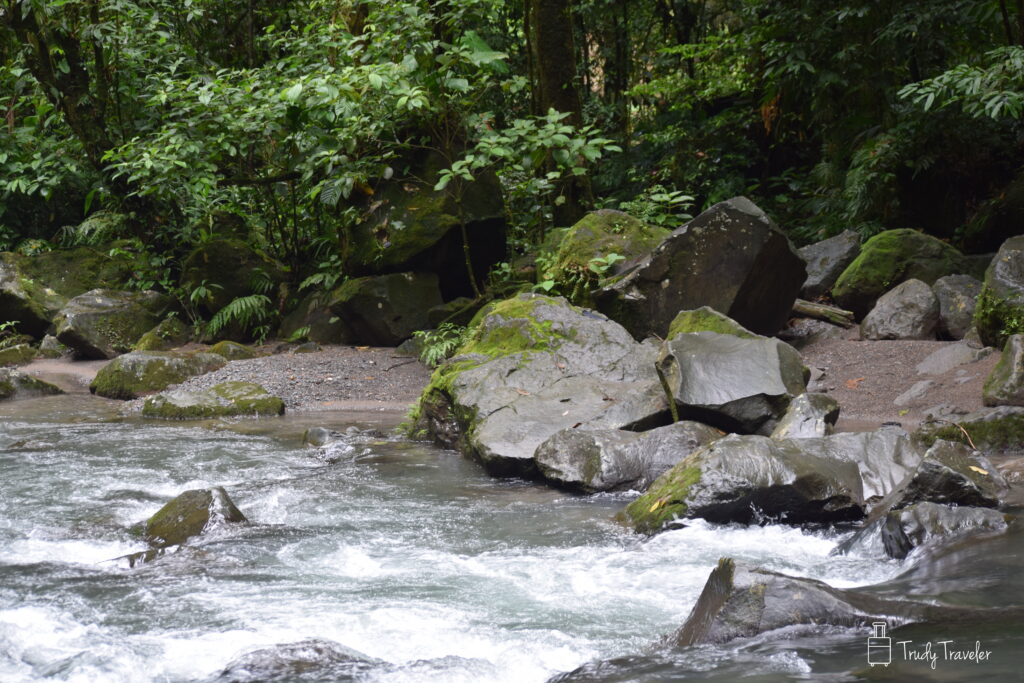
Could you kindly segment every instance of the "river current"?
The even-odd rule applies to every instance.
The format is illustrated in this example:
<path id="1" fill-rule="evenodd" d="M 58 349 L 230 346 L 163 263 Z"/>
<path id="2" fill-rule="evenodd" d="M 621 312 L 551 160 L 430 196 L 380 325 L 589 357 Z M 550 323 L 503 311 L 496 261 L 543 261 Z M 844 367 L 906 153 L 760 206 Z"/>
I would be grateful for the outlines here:
<path id="1" fill-rule="evenodd" d="M 717 526 L 700 522 L 647 539 L 630 532 L 611 520 L 630 495 L 578 497 L 526 482 L 493 479 L 454 452 L 373 434 L 374 418 L 331 413 L 238 423 L 174 424 L 118 419 L 109 401 L 69 395 L 0 405 L 0 681 L 200 681 L 212 679 L 234 658 L 260 648 L 312 638 L 334 641 L 380 662 L 359 675 L 370 681 L 543 681 L 591 661 L 624 658 L 606 680 L 685 680 L 753 675 L 752 680 L 816 679 L 822 655 L 840 669 L 864 647 L 862 634 L 817 634 L 802 650 L 757 643 L 738 649 L 701 649 L 681 659 L 664 659 L 656 642 L 684 622 L 714 564 L 723 556 L 844 587 L 883 583 L 906 570 L 899 562 L 829 555 L 843 535 L 781 526 Z M 146 547 L 132 529 L 183 490 L 222 485 L 252 524 L 220 527 L 155 561 L 132 569 L 122 557 Z M 301 431 L 312 424 L 350 432 L 325 452 L 302 446 Z"/>

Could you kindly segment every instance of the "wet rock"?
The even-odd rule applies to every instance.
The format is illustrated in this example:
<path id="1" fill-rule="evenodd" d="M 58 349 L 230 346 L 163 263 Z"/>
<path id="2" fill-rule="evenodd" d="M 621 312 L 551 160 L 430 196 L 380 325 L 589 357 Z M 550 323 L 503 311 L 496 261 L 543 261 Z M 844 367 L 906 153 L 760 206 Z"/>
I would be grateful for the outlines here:
<path id="1" fill-rule="evenodd" d="M 0 349 L 0 366 L 25 365 L 35 359 L 37 355 L 37 350 L 28 344 L 23 343 Z"/>
<path id="2" fill-rule="evenodd" d="M 217 676 L 208 683 L 264 683 L 268 681 L 323 681 L 342 682 L 362 680 L 366 674 L 381 663 L 335 642 L 321 639 L 309 639 L 298 642 L 278 645 L 253 651 L 236 658 Z"/>
<path id="3" fill-rule="evenodd" d="M 1007 530 L 1007 516 L 1003 513 L 987 508 L 946 505 L 926 501 L 913 504 L 901 509 L 888 511 L 885 515 L 873 521 L 837 547 L 833 554 L 837 555 L 855 553 L 862 556 L 904 559 L 915 547 L 947 542 L 953 538 L 980 533 L 999 533 Z"/>
<path id="4" fill-rule="evenodd" d="M 414 331 L 428 328 L 427 312 L 433 307 L 442 303 L 437 276 L 431 273 L 397 273 L 386 275 L 360 278 L 349 280 L 331 293 L 330 309 L 351 331 L 354 339 L 365 344 L 383 346 L 395 346 L 411 336 Z"/>
<path id="5" fill-rule="evenodd" d="M 901 509 L 919 502 L 928 502 L 976 507 L 994 508 L 1000 506 L 1008 491 L 1008 484 L 995 467 L 981 453 L 961 444 L 938 439 L 928 451 L 912 476 L 890 495 L 893 509 Z"/>
<path id="6" fill-rule="evenodd" d="M 670 231 L 664 228 L 649 225 L 621 211 L 602 209 L 589 213 L 569 229 L 562 238 L 555 256 L 555 262 L 547 275 L 559 285 L 559 291 L 566 292 L 569 300 L 576 305 L 589 305 L 591 290 L 604 278 L 615 277 L 647 255 L 669 235 Z M 621 261 L 614 263 L 602 275 L 589 268 L 595 259 L 602 259 L 613 253 L 625 258 Z"/>
<path id="7" fill-rule="evenodd" d="M 535 458 L 540 474 L 548 481 L 558 486 L 587 493 L 602 491 L 635 489 L 643 491 L 658 477 L 682 459 L 698 449 L 722 436 L 720 431 L 701 423 L 682 421 L 677 423 L 640 433 L 620 430 L 596 430 L 566 429 L 551 436 L 537 448 Z"/>
<path id="8" fill-rule="evenodd" d="M 679 335 L 663 343 L 657 362 L 657 369 L 670 399 L 674 401 L 680 417 L 704 422 L 731 432 L 770 433 L 784 414 L 792 399 L 806 390 L 804 369 L 798 352 L 784 342 L 763 337 L 747 339 L 713 332 L 700 332 Z"/>
<path id="9" fill-rule="evenodd" d="M 55 318 L 56 334 L 59 341 L 72 349 L 75 357 L 85 359 L 108 359 L 131 350 L 137 340 L 159 322 L 171 302 L 167 297 L 152 291 L 136 292 L 96 289 L 71 299 Z"/>
<path id="10" fill-rule="evenodd" d="M 783 326 L 806 276 L 803 262 L 793 249 L 788 239 L 761 210 L 746 198 L 739 197 L 717 204 L 674 232 L 619 280 L 600 289 L 593 295 L 598 309 L 622 324 L 638 339 L 652 335 L 665 336 L 671 321 L 680 309 L 694 309 L 706 305 L 728 316 L 755 333 L 772 335 Z"/>
<path id="11" fill-rule="evenodd" d="M 985 382 L 983 390 L 983 398 L 985 406 L 997 406 L 1001 405 L 1024 406 L 1024 334 L 1016 334 L 1008 337 L 999 362 L 993 369 Z"/>
<path id="12" fill-rule="evenodd" d="M 237 416 L 269 416 L 282 415 L 285 411 L 284 402 L 279 398 L 270 394 L 260 385 L 246 382 L 232 381 L 218 384 L 206 390 L 196 391 L 172 390 L 147 398 L 142 409 L 142 414 L 147 417 L 170 419 L 200 419 Z"/>
<path id="13" fill-rule="evenodd" d="M 259 355 L 250 347 L 240 343 L 228 340 L 224 340 L 212 345 L 209 349 L 209 353 L 218 355 L 227 360 L 245 360 L 255 358 Z"/>
<path id="14" fill-rule="evenodd" d="M 246 519 L 233 503 L 226 492 L 221 486 L 208 489 L 197 489 L 184 492 L 167 503 L 146 522 L 145 533 L 145 540 L 157 547 L 178 545 L 195 536 L 202 534 L 210 525 L 220 523 L 246 523 Z"/>
<path id="15" fill-rule="evenodd" d="M 863 486 L 857 464 L 808 452 L 800 449 L 801 440 L 774 441 L 768 437 L 729 435 L 693 453 L 656 480 L 647 492 L 626 508 L 625 516 L 640 533 L 656 533 L 679 519 L 698 517 L 721 523 L 735 522 L 749 524 L 766 518 L 788 523 L 826 523 L 861 519 L 864 514 Z"/>
<path id="16" fill-rule="evenodd" d="M 986 271 L 983 288 L 978 300 L 975 312 L 974 323 L 984 344 L 992 346 L 1003 346 L 1008 335 L 1024 333 L 1024 234 L 1006 240 L 1002 245 Z"/>
<path id="17" fill-rule="evenodd" d="M 621 326 L 594 312 L 569 305 L 564 299 L 535 295 L 523 295 L 496 303 L 485 310 L 471 338 L 460 348 L 455 356 L 435 371 L 418 407 L 420 425 L 440 443 L 479 460 L 490 473 L 501 476 L 535 476 L 534 452 L 541 443 L 560 430 L 578 425 L 590 429 L 635 429 L 652 427 L 669 422 L 667 402 L 653 367 L 657 346 L 637 343 Z"/>
<path id="18" fill-rule="evenodd" d="M 814 299 L 827 294 L 843 272 L 854 260 L 860 252 L 861 240 L 859 233 L 847 229 L 840 234 L 799 249 L 798 254 L 807 263 L 807 278 L 801 291 L 801 296 L 808 299 Z"/>
<path id="19" fill-rule="evenodd" d="M 785 414 L 771 433 L 771 437 L 776 439 L 824 437 L 831 434 L 840 413 L 840 407 L 837 401 L 824 394 L 818 393 L 805 393 L 796 397 L 790 404 Z"/>
<path id="20" fill-rule="evenodd" d="M 832 297 L 840 307 L 853 311 L 859 318 L 866 315 L 885 292 L 907 280 L 917 279 L 929 286 L 939 278 L 947 275 L 969 272 L 970 263 L 959 251 L 934 237 L 909 229 L 899 229 L 882 232 L 865 242 L 859 255 L 841 275 L 832 290 Z"/>
<path id="21" fill-rule="evenodd" d="M 939 312 L 938 301 L 930 286 L 914 278 L 902 283 L 879 298 L 876 304 L 861 323 L 862 338 L 871 340 L 890 339 L 933 339 L 938 324 Z"/>
<path id="22" fill-rule="evenodd" d="M 303 339 L 324 344 L 350 344 L 354 338 L 351 332 L 342 320 L 330 310 L 323 292 L 316 292 L 305 297 L 293 311 L 282 320 L 278 333 L 280 338 L 292 341 Z"/>
<path id="23" fill-rule="evenodd" d="M 145 394 L 162 390 L 173 384 L 178 384 L 190 377 L 214 371 L 224 366 L 227 362 L 222 356 L 210 353 L 196 353 L 190 354 L 147 351 L 134 351 L 116 358 L 99 370 L 90 385 L 91 392 L 103 397 L 125 400 L 133 399 Z"/>
<path id="24" fill-rule="evenodd" d="M 730 318 L 707 306 L 703 306 L 697 309 L 680 311 L 670 324 L 666 339 L 671 339 L 681 334 L 685 334 L 705 331 L 731 335 L 743 338 L 760 338 L 760 335 L 756 335 L 745 328 Z"/>
<path id="25" fill-rule="evenodd" d="M 938 438 L 968 444 L 968 438 L 977 448 L 987 450 L 997 449 L 1018 450 L 1024 449 L 1024 407 L 1001 406 L 986 408 L 961 416 L 930 420 L 923 422 L 915 433 L 915 439 L 926 446 L 931 446 Z"/>
<path id="26" fill-rule="evenodd" d="M 982 288 L 982 283 L 974 277 L 960 274 L 941 277 L 932 286 L 939 303 L 939 320 L 938 331 L 941 336 L 951 339 L 962 339 L 972 326 L 976 302 Z"/>
<path id="27" fill-rule="evenodd" d="M 342 433 L 322 427 L 314 427 L 306 430 L 303 436 L 303 445 L 319 448 L 324 446 L 340 437 Z"/>
<path id="28" fill-rule="evenodd" d="M 166 318 L 155 327 L 141 336 L 134 346 L 134 351 L 165 351 L 188 344 L 192 337 L 192 330 L 174 315 Z"/>
<path id="29" fill-rule="evenodd" d="M 46 395 L 53 395 L 65 393 L 60 389 L 49 383 L 17 370 L 6 368 L 0 368 L 0 400 L 15 398 L 27 398 Z"/>

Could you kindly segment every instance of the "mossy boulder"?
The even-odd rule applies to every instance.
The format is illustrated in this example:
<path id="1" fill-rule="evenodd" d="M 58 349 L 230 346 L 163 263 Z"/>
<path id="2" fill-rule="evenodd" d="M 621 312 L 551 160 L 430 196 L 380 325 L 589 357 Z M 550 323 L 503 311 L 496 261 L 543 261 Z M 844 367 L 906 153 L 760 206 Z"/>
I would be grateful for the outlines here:
<path id="1" fill-rule="evenodd" d="M 697 309 L 680 311 L 672 321 L 669 326 L 666 339 L 671 339 L 679 335 L 700 332 L 713 332 L 721 334 L 726 334 L 748 339 L 761 338 L 730 318 L 707 306 L 703 306 Z"/>
<path id="2" fill-rule="evenodd" d="M 179 347 L 188 343 L 192 337 L 192 329 L 175 316 L 170 316 L 161 321 L 158 325 L 141 336 L 134 346 L 134 351 L 163 351 Z"/>
<path id="3" fill-rule="evenodd" d="M 90 385 L 90 391 L 103 397 L 125 400 L 133 399 L 145 394 L 162 390 L 173 384 L 178 384 L 190 377 L 213 371 L 225 365 L 226 361 L 222 356 L 211 353 L 180 354 L 145 351 L 135 351 L 116 358 L 100 369 Z"/>
<path id="4" fill-rule="evenodd" d="M 412 271 L 436 272 L 444 299 L 472 295 L 463 247 L 463 227 L 466 235 L 476 280 L 483 283 L 491 266 L 505 258 L 505 210 L 500 183 L 494 173 L 480 173 L 475 180 L 461 185 L 457 201 L 453 185 L 443 190 L 434 189 L 442 171 L 451 163 L 437 153 L 417 154 L 394 165 L 408 169 L 408 173 L 380 183 L 366 198 L 366 219 L 351 229 L 349 248 L 345 257 L 344 272 L 359 276 Z"/>
<path id="5" fill-rule="evenodd" d="M 939 278 L 948 275 L 969 272 L 971 268 L 970 260 L 953 247 L 933 237 L 911 229 L 897 229 L 879 233 L 864 243 L 858 256 L 839 277 L 832 289 L 832 296 L 838 305 L 853 312 L 860 318 L 868 313 L 883 294 L 906 280 L 917 279 L 930 286 Z"/>
<path id="6" fill-rule="evenodd" d="M 365 344 L 383 346 L 396 346 L 411 336 L 413 332 L 429 327 L 427 311 L 442 303 L 437 276 L 432 273 L 395 273 L 386 275 L 363 277 L 349 280 L 332 292 L 329 307 L 353 334 L 353 340 Z"/>
<path id="7" fill-rule="evenodd" d="M 23 365 L 31 362 L 38 354 L 38 350 L 28 344 L 18 344 L 0 349 L 0 366 Z"/>
<path id="8" fill-rule="evenodd" d="M 754 333 L 772 335 L 783 327 L 806 276 L 805 265 L 786 236 L 760 208 L 744 197 L 737 197 L 713 206 L 674 232 L 625 274 L 594 292 L 593 299 L 598 309 L 624 326 L 639 340 L 652 335 L 664 337 L 672 320 L 680 310 L 708 306 L 729 316 Z"/>
<path id="9" fill-rule="evenodd" d="M 48 334 L 44 336 L 39 345 L 39 355 L 46 358 L 58 358 L 70 354 L 71 350 L 63 344 L 59 342 L 55 336 Z"/>
<path id="10" fill-rule="evenodd" d="M 108 359 L 131 350 L 140 337 L 155 326 L 162 318 L 171 303 L 167 296 L 151 291 L 142 292 L 96 289 L 71 299 L 55 318 L 56 336 L 60 342 L 71 348 L 77 358 L 86 359 Z"/>
<path id="11" fill-rule="evenodd" d="M 526 294 L 494 303 L 484 310 L 470 337 L 453 358 L 436 370 L 418 405 L 419 424 L 439 442 L 480 461 L 489 472 L 498 476 L 536 476 L 535 449 L 555 432 L 578 425 L 596 429 L 649 428 L 668 421 L 667 403 L 653 367 L 656 346 L 637 343 L 621 326 L 592 311 L 575 307 L 560 298 Z"/>
<path id="12" fill-rule="evenodd" d="M 40 396 L 61 394 L 65 392 L 49 383 L 26 374 L 17 370 L 6 368 L 0 368 L 0 400 L 15 398 L 30 398 Z"/>
<path id="13" fill-rule="evenodd" d="M 249 346 L 228 340 L 224 340 L 213 345 L 209 349 L 209 353 L 218 355 L 228 360 L 245 360 L 255 358 L 259 355 Z"/>
<path id="14" fill-rule="evenodd" d="M 926 447 L 931 445 L 939 439 L 969 444 L 973 443 L 976 447 L 987 451 L 991 450 L 1024 451 L 1024 407 L 1008 406 L 984 408 L 961 417 L 954 423 L 947 421 L 925 420 L 918 428 L 914 435 L 916 441 Z"/>
<path id="15" fill-rule="evenodd" d="M 554 280 L 570 301 L 578 305 L 590 304 L 590 292 L 603 279 L 615 276 L 657 247 L 671 232 L 664 228 L 649 225 L 621 211 L 602 209 L 587 214 L 567 231 L 561 240 L 552 268 L 546 275 Z M 613 253 L 625 258 L 610 265 L 604 273 L 595 272 L 590 266 L 597 259 L 603 259 Z"/>
<path id="16" fill-rule="evenodd" d="M 238 509 L 221 486 L 208 489 L 199 489 L 186 491 L 168 502 L 147 521 L 145 527 L 145 540 L 156 547 L 165 547 L 182 544 L 191 538 L 201 534 L 214 524 L 223 523 L 244 523 L 248 521 Z"/>
<path id="17" fill-rule="evenodd" d="M 301 300 L 296 309 L 282 319 L 278 334 L 280 338 L 291 341 L 307 340 L 325 344 L 344 344 L 351 343 L 354 337 L 341 318 L 330 310 L 328 298 L 324 292 L 315 292 Z"/>
<path id="18" fill-rule="evenodd" d="M 195 248 L 183 261 L 181 283 L 189 292 L 204 284 L 210 295 L 201 303 L 205 313 L 214 314 L 236 298 L 249 295 L 258 289 L 261 282 L 269 281 L 272 287 L 276 287 L 286 279 L 286 272 L 283 266 L 262 252 L 251 247 L 247 242 L 237 239 L 213 239 Z"/>
<path id="19" fill-rule="evenodd" d="M 1016 334 L 1008 337 L 999 361 L 986 380 L 983 390 L 983 397 L 985 405 L 990 406 L 1007 405 L 1014 406 L 1024 406 L 1024 334 Z"/>
<path id="20" fill-rule="evenodd" d="M 849 521 L 862 518 L 866 510 L 858 466 L 852 462 L 805 452 L 798 445 L 800 440 L 775 441 L 766 437 L 729 435 L 702 448 L 682 460 L 653 483 L 647 492 L 626 507 L 624 517 L 640 533 L 655 533 L 682 519 L 697 517 L 720 523 L 753 523 L 764 518 L 772 518 L 792 524 Z"/>
<path id="21" fill-rule="evenodd" d="M 17 322 L 15 328 L 18 332 L 30 335 L 37 338 L 42 337 L 50 325 L 51 319 L 67 300 L 51 288 L 25 274 L 23 266 L 27 258 L 11 253 L 0 253 L 0 320 Z"/>
<path id="22" fill-rule="evenodd" d="M 983 342 L 993 346 L 1001 346 L 1009 335 L 1024 334 L 1024 234 L 1007 240 L 1002 245 L 986 271 L 982 290 L 976 305 L 974 315 L 974 323 Z"/>
<path id="23" fill-rule="evenodd" d="M 285 411 L 284 402 L 279 398 L 271 395 L 259 384 L 233 381 L 219 384 L 207 390 L 172 390 L 147 398 L 142 409 L 142 414 L 147 417 L 170 419 L 201 419 L 240 416 L 273 416 L 282 415 Z"/>

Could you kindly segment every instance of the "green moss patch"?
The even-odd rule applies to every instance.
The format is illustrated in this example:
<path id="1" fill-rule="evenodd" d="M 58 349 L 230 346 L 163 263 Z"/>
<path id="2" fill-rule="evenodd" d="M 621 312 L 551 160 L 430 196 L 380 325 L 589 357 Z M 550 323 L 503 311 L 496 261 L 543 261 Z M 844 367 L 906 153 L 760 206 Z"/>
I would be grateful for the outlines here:
<path id="1" fill-rule="evenodd" d="M 144 394 L 162 390 L 171 385 L 180 383 L 190 377 L 213 371 L 224 366 L 226 362 L 223 357 L 210 353 L 180 354 L 149 352 L 133 352 L 114 359 L 100 370 L 90 385 L 90 391 L 103 397 L 125 400 L 136 398 Z"/>
<path id="2" fill-rule="evenodd" d="M 758 336 L 730 318 L 707 306 L 698 309 L 685 311 L 680 311 L 670 324 L 667 339 L 671 339 L 677 335 L 707 331 L 736 336 L 742 338 L 760 338 Z"/>
<path id="3" fill-rule="evenodd" d="M 236 381 L 222 383 L 204 391 L 171 391 L 148 398 L 143 405 L 142 414 L 147 417 L 170 419 L 203 419 L 236 416 L 272 416 L 281 415 L 286 411 L 283 400 L 270 394 L 261 386 L 256 384 Z"/>
<path id="4" fill-rule="evenodd" d="M 666 523 L 685 516 L 688 510 L 688 499 L 691 488 L 700 480 L 702 472 L 696 454 L 692 454 L 676 465 L 656 480 L 646 493 L 627 506 L 624 511 L 625 519 L 640 533 L 654 533 L 662 529 Z"/>

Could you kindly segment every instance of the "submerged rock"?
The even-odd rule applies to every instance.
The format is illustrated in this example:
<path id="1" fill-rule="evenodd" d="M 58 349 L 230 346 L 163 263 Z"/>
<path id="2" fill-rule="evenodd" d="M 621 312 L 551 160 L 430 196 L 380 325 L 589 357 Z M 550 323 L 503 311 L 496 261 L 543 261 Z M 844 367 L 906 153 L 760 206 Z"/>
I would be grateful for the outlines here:
<path id="1" fill-rule="evenodd" d="M 680 417 L 708 423 L 727 431 L 749 433 L 770 433 L 784 414 L 793 398 L 806 390 L 804 370 L 799 353 L 782 341 L 762 337 L 748 339 L 712 332 L 700 332 L 679 335 L 663 343 L 657 362 L 657 371 L 670 398 L 674 402 Z"/>
<path id="2" fill-rule="evenodd" d="M 264 683 L 268 681 L 324 681 L 339 682 L 361 680 L 364 675 L 381 663 L 332 641 L 321 639 L 308 639 L 302 641 L 278 645 L 249 652 L 236 658 L 217 676 L 211 679 L 208 683 Z"/>
<path id="3" fill-rule="evenodd" d="M 5 368 L 0 368 L 0 400 L 15 398 L 26 398 L 38 396 L 62 394 L 62 390 L 54 385 L 17 370 Z"/>
<path id="4" fill-rule="evenodd" d="M 855 463 L 801 451 L 798 445 L 801 440 L 775 441 L 766 437 L 731 435 L 718 440 L 688 456 L 654 482 L 648 491 L 624 509 L 626 517 L 638 532 L 655 533 L 678 519 L 697 517 L 720 523 L 734 522 L 747 524 L 769 518 L 788 523 L 826 523 L 861 519 L 864 514 L 863 488 L 858 468 Z"/>
<path id="5" fill-rule="evenodd" d="M 71 299 L 55 318 L 56 336 L 60 342 L 71 348 L 77 358 L 88 359 L 109 359 L 131 350 L 137 340 L 159 322 L 170 302 L 166 296 L 151 291 L 135 292 L 95 289 Z"/>
<path id="6" fill-rule="evenodd" d="M 147 417 L 170 419 L 200 419 L 246 415 L 255 416 L 271 416 L 280 415 L 285 412 L 285 405 L 282 399 L 271 395 L 259 384 L 233 381 L 218 384 L 209 389 L 199 391 L 173 390 L 147 398 L 142 409 L 142 414 Z"/>
<path id="7" fill-rule="evenodd" d="M 1001 405 L 1024 406 L 1024 334 L 1015 334 L 1008 338 L 999 361 L 986 380 L 983 390 L 983 398 L 986 406 L 997 406 Z"/>
<path id="8" fill-rule="evenodd" d="M 442 303 L 437 275 L 430 273 L 397 273 L 385 275 L 358 278 L 347 281 L 331 293 L 330 309 L 352 333 L 351 338 L 365 344 L 384 346 L 396 346 L 417 331 L 428 328 L 428 310 Z"/>
<path id="9" fill-rule="evenodd" d="M 911 279 L 902 283 L 879 298 L 876 304 L 861 323 L 861 333 L 863 338 L 868 340 L 901 339 L 923 340 L 934 339 L 939 319 L 939 302 L 931 288 L 921 280 Z"/>
<path id="10" fill-rule="evenodd" d="M 632 429 L 653 427 L 668 421 L 668 405 L 653 366 L 657 347 L 636 342 L 621 326 L 594 312 L 569 305 L 564 299 L 535 295 L 521 295 L 489 306 L 470 338 L 451 360 L 436 370 L 418 405 L 420 425 L 440 443 L 479 460 L 490 473 L 500 476 L 535 476 L 534 452 L 541 443 L 560 430 L 579 425 L 587 429 Z"/>
<path id="11" fill-rule="evenodd" d="M 976 302 L 982 288 L 982 282 L 969 275 L 950 275 L 937 279 L 932 288 L 939 302 L 939 332 L 943 337 L 956 340 L 962 339 L 972 327 Z"/>
<path id="12" fill-rule="evenodd" d="M 89 387 L 91 392 L 103 397 L 125 400 L 134 399 L 144 394 L 162 390 L 173 384 L 178 384 L 190 377 L 214 371 L 224 366 L 227 362 L 220 355 L 209 353 L 182 354 L 165 352 L 134 351 L 116 358 L 99 370 Z"/>
<path id="13" fill-rule="evenodd" d="M 632 489 L 644 490 L 658 477 L 682 459 L 698 449 L 722 436 L 721 431 L 700 423 L 684 421 L 640 433 L 621 430 L 600 430 L 564 429 L 551 436 L 537 448 L 535 458 L 540 474 L 548 481 L 555 485 L 588 493 L 602 491 Z"/>
<path id="14" fill-rule="evenodd" d="M 840 413 L 840 405 L 836 400 L 825 394 L 817 393 L 804 393 L 793 399 L 784 415 L 772 432 L 771 437 L 776 439 L 824 437 L 831 434 Z"/>
<path id="15" fill-rule="evenodd" d="M 155 546 L 160 547 L 178 545 L 195 536 L 202 534 L 211 524 L 224 523 L 246 523 L 246 519 L 233 503 L 226 492 L 221 486 L 208 489 L 197 489 L 184 492 L 167 503 L 146 522 L 145 533 L 145 540 Z"/>
<path id="16" fill-rule="evenodd" d="M 665 336 L 671 321 L 680 309 L 693 309 L 707 305 L 725 314 L 755 333 L 772 335 L 783 326 L 806 276 L 804 264 L 786 237 L 758 207 L 745 197 L 737 197 L 713 206 L 674 232 L 621 279 L 595 292 L 594 297 L 598 309 L 623 325 L 638 339 L 651 335 Z"/>
<path id="17" fill-rule="evenodd" d="M 860 234 L 848 229 L 838 235 L 798 249 L 798 254 L 807 263 L 807 278 L 801 291 L 801 296 L 808 299 L 815 299 L 828 293 L 844 270 L 851 264 L 860 252 L 861 241 Z"/>

